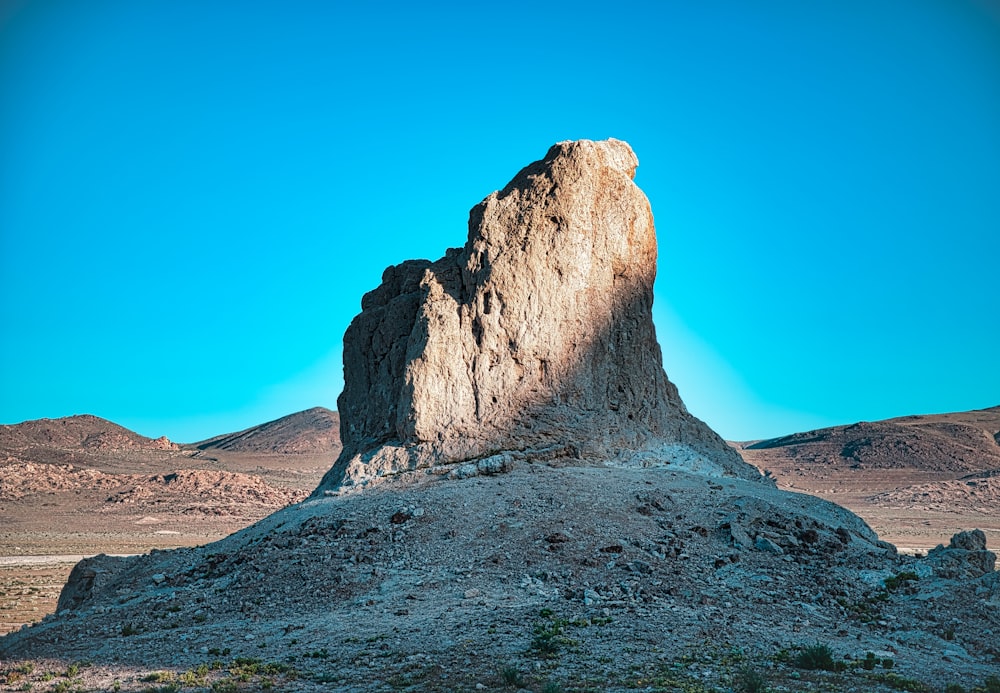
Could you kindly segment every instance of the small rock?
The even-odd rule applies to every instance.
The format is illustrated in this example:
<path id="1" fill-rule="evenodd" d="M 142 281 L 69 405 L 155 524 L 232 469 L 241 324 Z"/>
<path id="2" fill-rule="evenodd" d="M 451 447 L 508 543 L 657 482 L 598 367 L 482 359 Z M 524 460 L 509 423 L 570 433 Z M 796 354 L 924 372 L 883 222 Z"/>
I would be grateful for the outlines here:
<path id="1" fill-rule="evenodd" d="M 480 596 L 481 592 L 479 589 L 474 588 L 464 591 L 464 599 L 472 599 Z"/>
<path id="2" fill-rule="evenodd" d="M 754 545 L 758 550 L 778 554 L 783 554 L 784 552 L 782 548 L 766 537 L 761 535 L 756 538 Z"/>
<path id="3" fill-rule="evenodd" d="M 157 573 L 152 576 L 152 580 L 154 584 L 159 585 L 163 583 L 166 579 L 165 575 L 161 573 Z"/>
<path id="4" fill-rule="evenodd" d="M 980 551 L 986 549 L 986 539 L 985 534 L 981 529 L 976 529 L 971 531 L 963 531 L 952 536 L 949 548 L 963 549 L 969 551 Z"/>

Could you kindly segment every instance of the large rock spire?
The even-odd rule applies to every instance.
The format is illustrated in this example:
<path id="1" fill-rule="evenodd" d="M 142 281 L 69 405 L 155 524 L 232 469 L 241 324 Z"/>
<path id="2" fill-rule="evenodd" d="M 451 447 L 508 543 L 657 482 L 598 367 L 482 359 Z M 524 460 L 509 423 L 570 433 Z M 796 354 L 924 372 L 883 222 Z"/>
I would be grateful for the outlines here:
<path id="1" fill-rule="evenodd" d="M 409 261 L 386 269 L 380 286 L 363 297 L 361 311 L 344 337 L 345 389 L 338 401 L 343 451 L 317 492 L 330 491 L 402 472 L 494 457 L 567 458 L 616 464 L 674 464 L 711 473 L 753 478 L 758 475 L 707 426 L 689 414 L 663 369 L 651 317 L 656 261 L 656 237 L 648 199 L 632 181 L 638 161 L 628 144 L 614 139 L 598 142 L 584 140 L 558 143 L 540 160 L 523 169 L 502 191 L 495 192 L 471 210 L 467 243 L 435 262 Z"/>

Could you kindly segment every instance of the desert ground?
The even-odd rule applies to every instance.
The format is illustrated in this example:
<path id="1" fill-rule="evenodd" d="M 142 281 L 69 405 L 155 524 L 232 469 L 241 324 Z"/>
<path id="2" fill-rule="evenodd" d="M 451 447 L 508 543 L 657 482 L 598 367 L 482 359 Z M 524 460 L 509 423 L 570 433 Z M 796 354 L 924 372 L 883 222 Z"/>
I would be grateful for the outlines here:
<path id="1" fill-rule="evenodd" d="M 0 567 L 0 635 L 50 614 L 73 565 L 84 557 L 99 554 L 128 555 L 211 543 L 255 522 L 290 503 L 303 499 L 316 485 L 339 451 L 336 414 L 323 409 L 313 409 L 243 431 L 188 445 L 148 439 L 97 417 L 81 416 L 0 427 Z"/>
<path id="2" fill-rule="evenodd" d="M 733 444 L 748 462 L 773 474 L 781 488 L 808 493 L 842 505 L 862 517 L 884 539 L 904 551 L 926 552 L 962 529 L 979 528 L 985 532 L 991 547 L 1000 545 L 1000 407 L 936 415 L 914 415 L 876 422 L 865 422 L 794 434 L 776 439 Z"/>
<path id="3" fill-rule="evenodd" d="M 73 566 L 85 556 L 142 554 L 154 550 L 206 545 L 240 530 L 313 490 L 340 450 L 333 412 L 318 408 L 234 434 L 226 434 L 191 445 L 165 446 L 92 416 L 81 422 L 82 430 L 67 438 L 45 428 L 60 428 L 53 423 L 25 422 L 16 436 L 6 433 L 0 476 L 0 635 L 53 613 L 58 596 Z M 794 434 L 778 440 L 731 443 L 747 461 L 774 476 L 780 488 L 810 494 L 846 507 L 864 519 L 881 538 L 908 553 L 924 553 L 965 529 L 982 528 L 991 547 L 1000 546 L 1000 475 L 988 476 L 1000 466 L 1000 456 L 989 447 L 1000 426 L 1000 407 L 976 412 L 922 416 Z M 864 460 L 863 439 L 879 441 L 876 464 L 841 455 L 846 446 Z M 978 444 L 977 430 L 985 431 L 982 450 L 969 445 L 970 426 L 972 441 Z M 181 470 L 172 484 L 165 479 Z"/>

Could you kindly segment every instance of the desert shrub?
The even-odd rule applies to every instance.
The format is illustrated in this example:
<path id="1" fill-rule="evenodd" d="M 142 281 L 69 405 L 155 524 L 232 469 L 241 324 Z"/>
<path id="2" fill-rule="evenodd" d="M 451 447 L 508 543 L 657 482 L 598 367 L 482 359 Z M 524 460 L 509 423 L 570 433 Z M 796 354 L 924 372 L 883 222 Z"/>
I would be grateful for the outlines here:
<path id="1" fill-rule="evenodd" d="M 568 622 L 564 620 L 559 619 L 546 623 L 540 623 L 535 626 L 534 635 L 530 646 L 532 650 L 544 656 L 549 657 L 556 655 L 563 647 L 575 644 L 574 640 L 564 635 L 564 629 Z"/>
<path id="2" fill-rule="evenodd" d="M 983 688 L 986 693 L 1000 693 L 1000 677 L 992 675 L 985 679 Z"/>
<path id="3" fill-rule="evenodd" d="M 925 684 L 918 680 L 906 678 L 893 673 L 886 672 L 871 675 L 867 675 L 871 680 L 880 682 L 896 690 L 907 691 L 911 693 L 928 693 L 931 689 Z"/>
<path id="4" fill-rule="evenodd" d="M 505 686 L 513 688 L 521 688 L 525 687 L 525 683 L 519 670 L 514 665 L 505 665 L 500 671 L 500 676 L 501 680 Z"/>
<path id="5" fill-rule="evenodd" d="M 946 685 L 943 693 L 966 693 L 966 689 L 959 684 L 953 683 Z"/>
<path id="6" fill-rule="evenodd" d="M 913 582 L 919 579 L 918 575 L 912 571 L 904 571 L 885 579 L 884 582 L 886 589 L 891 592 L 905 586 L 909 582 Z"/>
<path id="7" fill-rule="evenodd" d="M 794 666 L 801 669 L 812 670 L 817 670 L 836 671 L 838 668 L 833 658 L 833 653 L 830 647 L 825 644 L 817 642 L 815 644 L 803 647 L 793 660 Z"/>
<path id="8" fill-rule="evenodd" d="M 733 689 L 738 693 L 765 693 L 767 690 L 767 679 L 758 671 L 750 666 L 743 666 L 737 671 L 733 681 Z"/>

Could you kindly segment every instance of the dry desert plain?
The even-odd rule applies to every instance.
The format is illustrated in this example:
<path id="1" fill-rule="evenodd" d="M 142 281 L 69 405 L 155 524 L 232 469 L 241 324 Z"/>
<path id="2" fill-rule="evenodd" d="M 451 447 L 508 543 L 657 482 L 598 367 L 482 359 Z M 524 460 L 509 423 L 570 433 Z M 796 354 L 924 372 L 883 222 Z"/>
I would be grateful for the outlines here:
<path id="1" fill-rule="evenodd" d="M 34 421 L 0 428 L 0 635 L 50 614 L 73 565 L 83 557 L 98 554 L 131 554 L 210 543 L 255 522 L 286 505 L 303 499 L 314 487 L 340 451 L 337 413 L 319 407 L 240 432 L 182 446 L 163 439 L 151 440 L 93 415 Z"/>

